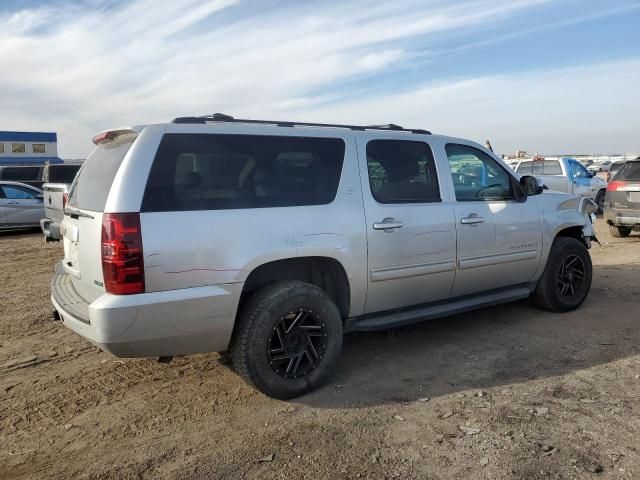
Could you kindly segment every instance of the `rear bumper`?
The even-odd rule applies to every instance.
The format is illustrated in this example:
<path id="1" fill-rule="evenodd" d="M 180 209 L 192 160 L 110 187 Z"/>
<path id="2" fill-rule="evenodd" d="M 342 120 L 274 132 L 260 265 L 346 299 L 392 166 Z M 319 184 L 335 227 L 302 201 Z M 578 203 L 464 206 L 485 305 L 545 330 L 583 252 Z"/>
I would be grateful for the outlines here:
<path id="1" fill-rule="evenodd" d="M 40 219 L 40 226 L 42 231 L 44 235 L 47 240 L 59 240 L 62 238 L 60 232 L 60 227 L 59 223 L 55 221 L 48 218 Z"/>
<path id="2" fill-rule="evenodd" d="M 64 325 L 102 349 L 120 357 L 155 357 L 227 350 L 230 341 L 242 286 L 240 283 L 131 295 L 118 295 L 104 294 L 91 303 L 81 298 L 74 288 L 70 277 L 62 269 L 62 265 L 58 263 L 51 285 L 51 301 L 63 321 Z"/>
<path id="3" fill-rule="evenodd" d="M 636 225 L 640 225 L 640 211 L 636 210 L 618 210 L 610 208 L 606 208 L 604 214 L 604 218 L 607 224 L 618 226 L 626 226 L 631 227 Z"/>

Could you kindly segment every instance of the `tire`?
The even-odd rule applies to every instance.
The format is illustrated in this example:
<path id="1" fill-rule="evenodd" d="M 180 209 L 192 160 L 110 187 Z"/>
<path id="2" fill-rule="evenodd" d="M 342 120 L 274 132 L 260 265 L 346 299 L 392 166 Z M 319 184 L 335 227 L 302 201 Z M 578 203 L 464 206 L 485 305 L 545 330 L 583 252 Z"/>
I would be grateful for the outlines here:
<path id="1" fill-rule="evenodd" d="M 632 230 L 632 227 L 620 227 L 622 226 L 609 225 L 609 229 L 611 236 L 612 236 L 616 238 L 624 238 L 629 236 Z"/>
<path id="2" fill-rule="evenodd" d="M 590 256 L 586 247 L 580 240 L 569 237 L 557 237 L 552 245 L 547 264 L 534 292 L 533 297 L 535 304 L 541 308 L 554 312 L 566 312 L 578 308 L 584 301 L 590 289 L 592 278 L 592 265 Z"/>
<path id="3" fill-rule="evenodd" d="M 279 399 L 287 399 L 299 396 L 318 388 L 329 376 L 340 354 L 343 338 L 343 325 L 340 311 L 323 290 L 313 285 L 299 281 L 283 281 L 266 286 L 253 294 L 241 309 L 232 342 L 231 355 L 234 368 L 245 380 L 266 395 Z"/>
<path id="4" fill-rule="evenodd" d="M 597 214 L 602 214 L 604 211 L 604 204 L 606 192 L 605 190 L 600 190 L 597 194 L 594 200 L 594 201 L 598 206 Z"/>

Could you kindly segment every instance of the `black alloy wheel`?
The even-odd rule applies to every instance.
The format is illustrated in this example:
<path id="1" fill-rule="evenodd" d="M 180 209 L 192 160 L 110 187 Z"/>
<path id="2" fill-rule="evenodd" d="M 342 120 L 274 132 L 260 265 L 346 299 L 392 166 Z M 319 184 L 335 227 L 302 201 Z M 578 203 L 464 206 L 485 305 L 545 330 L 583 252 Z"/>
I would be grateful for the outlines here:
<path id="1" fill-rule="evenodd" d="M 327 344 L 327 336 L 324 323 L 318 314 L 309 309 L 301 308 L 296 311 L 289 312 L 281 317 L 273 329 L 272 334 L 268 341 L 267 352 L 269 362 L 274 372 L 287 379 L 303 377 L 315 369 L 324 356 Z"/>
<path id="2" fill-rule="evenodd" d="M 585 278 L 585 267 L 584 263 L 580 257 L 576 255 L 569 255 L 562 260 L 558 274 L 558 281 L 557 283 L 559 295 L 563 297 L 575 297 L 580 291 Z"/>

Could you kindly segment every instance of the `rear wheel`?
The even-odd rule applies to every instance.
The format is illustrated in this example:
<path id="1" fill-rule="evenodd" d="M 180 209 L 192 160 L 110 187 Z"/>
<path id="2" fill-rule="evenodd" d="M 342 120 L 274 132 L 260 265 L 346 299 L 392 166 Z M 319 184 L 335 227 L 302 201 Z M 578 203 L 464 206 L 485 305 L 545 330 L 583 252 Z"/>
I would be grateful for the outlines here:
<path id="1" fill-rule="evenodd" d="M 628 237 L 633 229 L 630 227 L 626 227 L 611 225 L 609 225 L 609 230 L 611 235 L 616 238 L 621 238 Z"/>
<path id="2" fill-rule="evenodd" d="M 240 312 L 231 350 L 233 365 L 237 372 L 260 391 L 274 398 L 288 399 L 310 392 L 322 384 L 330 374 L 338 358 L 341 349 L 343 333 L 342 319 L 338 308 L 323 290 L 313 285 L 298 281 L 285 281 L 267 286 L 252 295 Z"/>
<path id="3" fill-rule="evenodd" d="M 592 265 L 590 256 L 586 247 L 580 240 L 568 237 L 558 237 L 553 243 L 545 269 L 538 283 L 533 296 L 535 303 L 540 307 L 555 312 L 565 312 L 578 308 L 584 301 L 589 291 L 592 278 Z"/>

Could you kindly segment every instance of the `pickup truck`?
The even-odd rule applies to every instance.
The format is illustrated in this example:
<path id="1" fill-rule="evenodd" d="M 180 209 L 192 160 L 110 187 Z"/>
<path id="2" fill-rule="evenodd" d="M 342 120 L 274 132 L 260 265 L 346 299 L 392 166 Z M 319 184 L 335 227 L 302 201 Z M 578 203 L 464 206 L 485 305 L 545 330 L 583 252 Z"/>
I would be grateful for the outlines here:
<path id="1" fill-rule="evenodd" d="M 42 187 L 44 194 L 45 218 L 40 220 L 40 226 L 46 241 L 59 241 L 61 238 L 59 226 L 64 217 L 64 210 L 69 191 L 72 183 L 81 165 L 77 164 L 65 165 L 45 165 L 42 178 L 45 183 Z"/>
<path id="2" fill-rule="evenodd" d="M 531 175 L 538 178 L 551 190 L 569 193 L 594 200 L 598 207 L 598 211 L 602 213 L 607 185 L 605 180 L 598 177 L 573 158 L 564 157 L 559 159 L 542 159 L 524 160 L 518 163 L 514 171 L 520 175 Z"/>

